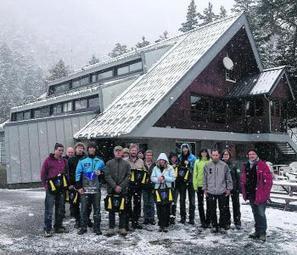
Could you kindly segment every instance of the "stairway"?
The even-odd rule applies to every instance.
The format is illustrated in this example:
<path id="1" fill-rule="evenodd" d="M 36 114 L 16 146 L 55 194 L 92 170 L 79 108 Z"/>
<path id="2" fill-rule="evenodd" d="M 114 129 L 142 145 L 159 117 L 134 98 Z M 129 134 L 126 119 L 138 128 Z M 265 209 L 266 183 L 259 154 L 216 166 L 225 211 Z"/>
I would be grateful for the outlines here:
<path id="1" fill-rule="evenodd" d="M 295 155 L 296 153 L 296 152 L 293 148 L 289 143 L 278 143 L 276 144 L 281 153 L 285 155 Z"/>

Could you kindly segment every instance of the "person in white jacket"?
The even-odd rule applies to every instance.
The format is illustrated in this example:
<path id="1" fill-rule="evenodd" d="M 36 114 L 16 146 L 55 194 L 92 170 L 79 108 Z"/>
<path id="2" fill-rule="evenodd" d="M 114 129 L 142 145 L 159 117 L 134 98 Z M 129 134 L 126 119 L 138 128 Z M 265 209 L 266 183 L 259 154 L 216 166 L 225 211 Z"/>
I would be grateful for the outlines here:
<path id="1" fill-rule="evenodd" d="M 158 224 L 160 228 L 159 231 L 162 232 L 168 232 L 167 227 L 169 226 L 170 210 L 170 205 L 173 200 L 172 193 L 172 184 L 175 180 L 174 170 L 169 164 L 168 158 L 165 153 L 161 153 L 157 160 L 157 165 L 153 169 L 151 177 L 151 181 L 155 184 L 154 189 L 157 197 L 156 202 L 157 206 Z M 160 201 L 157 201 L 159 196 Z"/>

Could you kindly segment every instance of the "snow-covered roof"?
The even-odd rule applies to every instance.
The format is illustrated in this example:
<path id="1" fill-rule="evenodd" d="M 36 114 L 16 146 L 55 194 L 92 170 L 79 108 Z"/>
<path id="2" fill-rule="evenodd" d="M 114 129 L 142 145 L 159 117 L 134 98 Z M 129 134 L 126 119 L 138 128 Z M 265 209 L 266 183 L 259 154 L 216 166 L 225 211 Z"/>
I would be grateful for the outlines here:
<path id="1" fill-rule="evenodd" d="M 249 96 L 271 93 L 273 90 L 285 73 L 285 66 L 281 66 L 276 68 L 266 69 L 262 71 L 262 72 L 258 74 L 252 75 L 243 79 L 235 85 L 233 89 L 229 92 L 228 96 L 232 97 Z"/>
<path id="2" fill-rule="evenodd" d="M 4 132 L 4 128 L 5 124 L 10 120 L 8 120 L 2 123 L 0 123 L 0 132 Z"/>
<path id="3" fill-rule="evenodd" d="M 246 18 L 243 14 L 239 16 L 228 17 L 214 22 L 199 28 L 190 32 L 184 36 L 145 74 L 137 80 L 104 111 L 87 124 L 84 128 L 74 135 L 75 138 L 110 137 L 119 136 L 128 134 L 148 118 L 152 119 L 156 118 L 170 106 L 176 97 L 171 95 L 179 96 L 191 83 L 219 52 L 223 47 L 235 34 L 240 29 L 244 26 L 248 26 Z M 158 114 L 153 114 L 153 111 L 157 111 L 158 107 Z"/>
<path id="4" fill-rule="evenodd" d="M 167 39 L 163 40 L 159 42 L 151 44 L 142 48 L 135 48 L 126 53 L 119 56 L 118 57 L 110 58 L 107 60 L 91 65 L 86 66 L 81 68 L 81 69 L 69 74 L 68 76 L 51 82 L 47 85 L 49 86 L 57 84 L 64 82 L 95 72 L 111 67 L 115 65 L 119 65 L 136 59 L 139 59 L 143 53 L 144 53 L 162 48 L 166 48 L 167 47 L 168 49 L 178 42 L 180 38 L 184 36 L 184 34 Z"/>
<path id="5" fill-rule="evenodd" d="M 101 86 L 105 86 L 104 87 L 125 82 L 132 79 L 136 80 L 139 76 L 139 74 L 137 75 L 131 76 L 115 80 L 110 81 L 103 83 L 95 85 L 93 84 L 89 86 L 79 88 L 75 90 L 72 90 L 63 94 L 55 96 L 47 97 L 46 98 L 42 97 L 38 98 L 38 100 L 30 103 L 18 106 L 11 108 L 11 112 L 16 112 L 28 110 L 35 108 L 38 108 L 44 106 L 62 102 L 66 102 L 66 101 L 98 94 Z"/>

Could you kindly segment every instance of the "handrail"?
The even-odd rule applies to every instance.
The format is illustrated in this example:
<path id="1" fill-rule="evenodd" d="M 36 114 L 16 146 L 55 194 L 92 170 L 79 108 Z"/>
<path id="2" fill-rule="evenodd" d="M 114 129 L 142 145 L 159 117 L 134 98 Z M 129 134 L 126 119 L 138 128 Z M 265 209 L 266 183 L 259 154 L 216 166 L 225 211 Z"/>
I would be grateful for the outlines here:
<path id="1" fill-rule="evenodd" d="M 297 136 L 292 129 L 288 127 L 287 130 L 287 132 L 294 143 L 297 144 Z"/>

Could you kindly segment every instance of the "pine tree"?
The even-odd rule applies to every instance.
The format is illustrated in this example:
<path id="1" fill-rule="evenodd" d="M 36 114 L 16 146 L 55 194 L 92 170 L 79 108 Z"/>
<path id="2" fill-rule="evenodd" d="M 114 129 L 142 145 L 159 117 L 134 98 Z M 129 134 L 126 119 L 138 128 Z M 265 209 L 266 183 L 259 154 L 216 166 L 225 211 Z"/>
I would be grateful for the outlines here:
<path id="1" fill-rule="evenodd" d="M 47 78 L 48 81 L 51 81 L 62 78 L 67 76 L 69 72 L 69 68 L 67 67 L 62 59 L 60 59 L 49 71 L 49 76 Z"/>
<path id="2" fill-rule="evenodd" d="M 145 36 L 143 36 L 142 39 L 142 41 L 137 43 L 136 46 L 137 48 L 141 48 L 146 46 L 150 44 L 150 42 L 145 39 Z"/>
<path id="3" fill-rule="evenodd" d="M 202 24 L 200 25 L 204 25 L 214 21 L 215 20 L 219 18 L 219 16 L 214 13 L 213 8 L 213 6 L 209 1 L 208 6 L 208 7 L 203 10 L 203 14 L 199 13 L 198 14 L 199 19 L 203 20 L 202 21 Z"/>
<path id="4" fill-rule="evenodd" d="M 100 62 L 98 58 L 93 54 L 91 58 L 88 63 L 90 64 L 88 65 L 93 65 L 99 63 Z"/>
<path id="5" fill-rule="evenodd" d="M 223 7 L 225 6 L 220 6 L 220 11 L 219 18 L 225 18 L 227 15 L 227 10 Z"/>
<path id="6" fill-rule="evenodd" d="M 114 48 L 113 49 L 108 55 L 113 58 L 113 57 L 117 57 L 128 52 L 128 47 L 126 45 L 118 43 L 116 43 Z"/>
<path id="7" fill-rule="evenodd" d="M 249 14 L 252 13 L 255 8 L 256 2 L 258 0 L 234 0 L 235 4 L 234 4 L 232 9 L 231 10 L 231 11 L 236 13 L 245 12 Z"/>
<path id="8" fill-rule="evenodd" d="M 190 4 L 189 4 L 186 18 L 186 22 L 182 23 L 181 25 L 182 25 L 180 29 L 179 27 L 179 31 L 184 32 L 190 31 L 191 30 L 197 27 L 198 27 L 197 10 L 197 8 L 194 0 L 191 0 Z"/>

